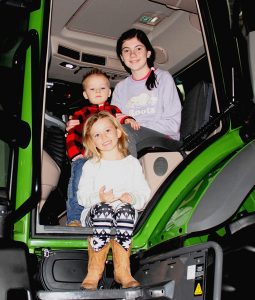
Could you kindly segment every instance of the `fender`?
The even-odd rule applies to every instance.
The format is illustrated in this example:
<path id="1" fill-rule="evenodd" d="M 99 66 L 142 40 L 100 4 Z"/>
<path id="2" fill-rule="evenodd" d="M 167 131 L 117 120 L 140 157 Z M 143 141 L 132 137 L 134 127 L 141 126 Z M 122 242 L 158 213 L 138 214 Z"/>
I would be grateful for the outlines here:
<path id="1" fill-rule="evenodd" d="M 231 217 L 236 212 L 247 195 L 254 186 L 255 182 L 255 141 L 253 141 L 240 151 L 223 169 L 217 176 L 200 200 L 191 218 L 187 227 L 187 232 L 191 233 L 212 228 L 222 223 Z"/>

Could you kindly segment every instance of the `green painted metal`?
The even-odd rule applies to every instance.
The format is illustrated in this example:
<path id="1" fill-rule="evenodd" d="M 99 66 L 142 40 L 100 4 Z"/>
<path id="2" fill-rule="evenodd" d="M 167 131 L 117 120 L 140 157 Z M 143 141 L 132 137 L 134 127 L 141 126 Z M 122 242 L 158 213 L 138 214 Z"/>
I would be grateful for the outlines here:
<path id="1" fill-rule="evenodd" d="M 185 234 L 188 222 L 199 200 L 202 195 L 210 185 L 216 173 L 220 172 L 220 167 L 216 168 L 218 166 L 223 162 L 233 153 L 245 145 L 240 138 L 238 130 L 233 130 L 221 137 L 207 148 L 192 161 L 180 174 L 169 187 L 153 211 L 148 218 L 140 231 L 134 238 L 134 247 L 147 249 L 148 248 L 175 237 Z M 213 169 L 215 173 L 211 173 Z"/>
<path id="2" fill-rule="evenodd" d="M 16 209 L 22 204 L 30 197 L 31 193 L 32 167 L 32 139 L 29 145 L 26 149 L 19 149 L 19 157 L 18 168 L 16 198 Z M 31 66 L 32 64 L 31 47 L 29 47 L 26 53 L 25 63 L 24 78 L 23 92 L 22 103 L 22 120 L 26 121 L 30 125 L 32 130 L 32 95 L 32 77 Z M 14 225 L 14 239 L 18 241 L 22 241 L 28 244 L 29 243 L 30 229 L 30 214 L 26 215 Z M 41 45 L 43 29 L 44 5 L 44 1 L 42 0 L 41 3 L 40 9 L 36 11 L 30 13 L 29 26 L 29 30 L 35 29 L 38 34 L 39 38 L 39 44 Z M 42 101 L 40 98 L 38 101 Z M 41 48 L 39 45 L 39 49 Z"/>

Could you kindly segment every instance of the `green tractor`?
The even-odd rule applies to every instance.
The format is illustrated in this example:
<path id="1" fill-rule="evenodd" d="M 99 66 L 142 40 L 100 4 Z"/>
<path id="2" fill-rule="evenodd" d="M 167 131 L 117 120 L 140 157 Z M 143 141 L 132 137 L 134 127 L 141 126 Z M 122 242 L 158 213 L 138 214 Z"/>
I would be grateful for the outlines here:
<path id="1" fill-rule="evenodd" d="M 253 299 L 252 274 L 255 264 L 255 97 L 255 22 L 252 1 L 244 0 L 75 0 L 0 0 L 0 124 L 0 286 L 0 299 L 42 299 L 144 299 L 205 300 Z M 142 285 L 136 288 L 122 289 L 114 283 L 112 257 L 108 256 L 103 277 L 96 291 L 81 290 L 80 285 L 87 272 L 87 239 L 92 233 L 90 228 L 66 226 L 66 210 L 67 188 L 70 172 L 70 163 L 67 159 L 65 147 L 65 123 L 74 110 L 83 105 L 81 82 L 82 75 L 94 67 L 100 68 L 109 74 L 113 90 L 116 83 L 127 76 L 115 53 L 116 40 L 120 34 L 131 27 L 140 28 L 146 32 L 156 50 L 156 65 L 170 72 L 173 76 L 182 101 L 181 141 L 169 148 L 164 140 L 151 139 L 138 147 L 138 157 L 152 191 L 150 202 L 140 215 L 134 231 L 131 261 L 132 274 Z"/>

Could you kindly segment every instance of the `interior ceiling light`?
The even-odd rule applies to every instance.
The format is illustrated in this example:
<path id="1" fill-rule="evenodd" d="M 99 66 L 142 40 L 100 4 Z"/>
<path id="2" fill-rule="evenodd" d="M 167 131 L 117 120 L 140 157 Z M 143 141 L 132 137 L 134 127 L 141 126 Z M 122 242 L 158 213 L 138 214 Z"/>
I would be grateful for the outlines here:
<path id="1" fill-rule="evenodd" d="M 60 63 L 61 66 L 71 70 L 75 69 L 77 66 L 73 64 L 65 62 Z"/>
<path id="2" fill-rule="evenodd" d="M 144 13 L 139 17 L 138 22 L 146 25 L 155 26 L 161 21 L 165 18 L 165 15 L 161 13 Z"/>

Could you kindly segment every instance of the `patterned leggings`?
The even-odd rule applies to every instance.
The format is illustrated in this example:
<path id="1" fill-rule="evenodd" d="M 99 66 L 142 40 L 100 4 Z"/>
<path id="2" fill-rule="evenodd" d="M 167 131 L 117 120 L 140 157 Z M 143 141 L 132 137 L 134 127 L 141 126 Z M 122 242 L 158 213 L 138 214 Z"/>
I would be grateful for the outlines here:
<path id="1" fill-rule="evenodd" d="M 93 227 L 93 235 L 90 239 L 90 243 L 94 251 L 98 251 L 102 249 L 110 240 L 112 227 L 116 227 L 116 234 L 114 239 L 125 249 L 128 250 L 130 246 L 136 217 L 137 214 L 134 208 L 129 204 L 120 202 L 120 204 L 116 205 L 112 205 L 112 203 L 99 203 L 93 206 L 90 210 L 86 218 L 86 225 L 89 227 Z"/>

